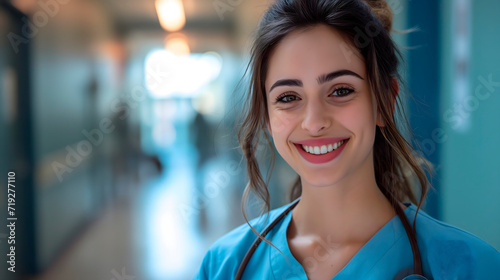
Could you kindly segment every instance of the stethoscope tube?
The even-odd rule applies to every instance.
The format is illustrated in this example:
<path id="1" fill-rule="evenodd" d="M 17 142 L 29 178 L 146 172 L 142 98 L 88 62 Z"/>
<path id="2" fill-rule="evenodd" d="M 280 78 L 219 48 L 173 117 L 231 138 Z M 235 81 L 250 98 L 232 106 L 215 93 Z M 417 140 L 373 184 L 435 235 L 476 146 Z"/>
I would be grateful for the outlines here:
<path id="1" fill-rule="evenodd" d="M 262 240 L 260 237 L 257 237 L 245 255 L 245 256 L 240 265 L 236 275 L 235 278 L 236 280 L 240 280 L 247 265 L 251 257 Z M 296 206 L 300 200 L 300 198 L 294 201 L 289 207 L 274 220 L 261 234 L 262 237 L 266 237 L 266 236 L 270 230 Z"/>
<path id="2" fill-rule="evenodd" d="M 399 203 L 394 203 L 394 206 L 396 213 L 399 217 L 404 227 L 410 243 L 413 255 L 414 269 L 413 274 L 408 276 L 403 279 L 427 279 L 423 276 L 423 272 L 419 249 L 417 244 L 416 233 L 414 229 L 410 225 L 409 221 Z M 263 242 L 261 238 L 257 237 L 245 255 L 237 271 L 235 278 L 236 280 L 240 280 L 250 259 L 260 243 Z M 261 236 L 264 237 L 271 231 L 273 227 L 291 211 L 293 210 L 300 200 L 300 198 L 298 198 L 267 227 L 261 232 Z"/>
<path id="3" fill-rule="evenodd" d="M 416 232 L 413 227 L 412 228 L 409 222 L 409 221 L 399 203 L 396 202 L 394 207 L 396 212 L 400 219 L 404 227 L 410 243 L 412 249 L 414 264 L 414 274 L 421 275 L 423 276 L 423 272 L 420 253 L 417 242 L 416 233 Z"/>

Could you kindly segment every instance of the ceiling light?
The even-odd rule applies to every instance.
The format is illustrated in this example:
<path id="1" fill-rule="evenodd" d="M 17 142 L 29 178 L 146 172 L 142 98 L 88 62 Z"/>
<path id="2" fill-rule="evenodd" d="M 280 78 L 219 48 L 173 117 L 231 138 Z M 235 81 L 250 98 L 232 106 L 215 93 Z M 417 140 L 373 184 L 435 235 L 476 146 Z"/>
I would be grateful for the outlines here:
<path id="1" fill-rule="evenodd" d="M 186 55 L 190 53 L 190 48 L 185 35 L 181 33 L 175 33 L 166 37 L 165 44 L 165 48 L 173 53 L 177 55 Z"/>
<path id="2" fill-rule="evenodd" d="M 156 0 L 155 4 L 159 19 L 162 28 L 168 31 L 173 32 L 177 31 L 183 28 L 186 22 L 183 4 L 181 0 Z"/>

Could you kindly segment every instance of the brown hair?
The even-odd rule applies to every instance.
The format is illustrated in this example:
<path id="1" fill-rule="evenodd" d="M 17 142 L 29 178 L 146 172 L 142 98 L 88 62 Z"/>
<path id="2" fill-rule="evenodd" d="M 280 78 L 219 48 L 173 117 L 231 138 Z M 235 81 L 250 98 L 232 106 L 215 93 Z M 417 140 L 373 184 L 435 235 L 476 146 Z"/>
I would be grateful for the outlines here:
<path id="1" fill-rule="evenodd" d="M 389 5 L 385 0 L 365 0 L 366 3 L 368 3 L 372 10 L 372 11 L 380 21 L 384 27 L 385 30 L 389 32 L 392 30 L 393 13 L 392 10 Z"/>
<path id="2" fill-rule="evenodd" d="M 258 28 L 249 63 L 250 77 L 249 96 L 243 114 L 244 118 L 238 133 L 238 138 L 246 160 L 249 179 L 242 200 L 242 209 L 245 219 L 248 223 L 245 213 L 245 203 L 250 192 L 255 193 L 264 203 L 264 211 L 268 212 L 270 207 L 268 185 L 271 170 L 265 182 L 255 156 L 261 137 L 265 138 L 268 144 L 272 146 L 269 135 L 264 131 L 269 118 L 267 110 L 265 83 L 268 59 L 273 47 L 292 31 L 320 24 L 325 24 L 341 32 L 359 52 L 364 59 L 370 86 L 375 94 L 378 109 L 385 124 L 382 128 L 377 126 L 374 147 L 374 165 L 377 185 L 394 206 L 401 201 L 410 201 L 418 205 L 418 210 L 421 206 L 430 185 L 426 176 L 426 171 L 430 173 L 430 167 L 403 136 L 398 129 L 394 116 L 396 112 L 400 114 L 398 125 L 406 126 L 406 131 L 410 132 L 409 126 L 400 103 L 401 96 L 395 87 L 394 79 L 401 81 L 398 72 L 398 67 L 401 56 L 390 36 L 392 25 L 392 11 L 385 0 L 276 0 L 264 15 Z M 296 179 L 291 191 L 291 199 L 299 197 L 301 193 L 300 177 Z M 420 187 L 420 199 L 414 194 L 413 187 Z M 274 152 L 271 156 L 271 167 L 274 163 Z M 251 227 L 254 232 L 267 241 Z M 360 36 L 366 39 L 360 41 Z"/>

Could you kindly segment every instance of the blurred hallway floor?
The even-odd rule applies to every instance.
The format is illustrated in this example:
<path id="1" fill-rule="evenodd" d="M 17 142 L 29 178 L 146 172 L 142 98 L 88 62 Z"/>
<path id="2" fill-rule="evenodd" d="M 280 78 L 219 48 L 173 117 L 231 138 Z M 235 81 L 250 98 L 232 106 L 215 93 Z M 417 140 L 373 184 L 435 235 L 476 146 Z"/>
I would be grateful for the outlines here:
<path id="1" fill-rule="evenodd" d="M 117 202 L 104 211 L 103 215 L 93 222 L 76 237 L 74 243 L 69 246 L 56 261 L 43 275 L 31 279 L 36 280 L 68 280 L 111 279 L 122 280 L 114 276 L 115 273 L 122 274 L 122 268 L 128 274 L 133 275 L 137 275 L 137 269 L 134 264 L 136 259 L 140 258 L 140 251 L 132 241 L 134 240 L 132 230 L 134 222 L 133 218 L 134 206 L 133 202 L 126 198 Z"/>
<path id="2" fill-rule="evenodd" d="M 69 246 L 63 250 L 62 254 L 43 274 L 29 278 L 29 280 L 154 280 L 167 279 L 178 280 L 191 279 L 197 270 L 208 245 L 205 237 L 196 225 L 198 219 L 187 220 L 180 214 L 179 202 L 192 200 L 196 171 L 190 156 L 186 156 L 186 149 L 181 157 L 169 156 L 169 158 L 176 158 L 176 162 L 167 168 L 168 172 L 156 177 L 148 175 L 139 177 L 148 179 L 136 186 L 128 182 L 131 186 L 103 211 L 100 216 L 84 229 L 80 231 Z"/>

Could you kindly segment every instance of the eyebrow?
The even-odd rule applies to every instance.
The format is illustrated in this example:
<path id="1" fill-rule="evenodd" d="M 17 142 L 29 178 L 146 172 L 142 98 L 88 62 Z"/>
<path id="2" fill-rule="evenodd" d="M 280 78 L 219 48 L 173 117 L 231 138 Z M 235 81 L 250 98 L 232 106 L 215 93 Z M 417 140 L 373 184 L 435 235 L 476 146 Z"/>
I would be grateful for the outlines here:
<path id="1" fill-rule="evenodd" d="M 362 80 L 364 80 L 361 76 L 354 72 L 349 70 L 344 69 L 342 70 L 334 71 L 330 73 L 319 76 L 317 79 L 318 84 L 322 84 L 330 81 L 341 76 L 346 76 L 344 75 L 352 76 L 356 77 Z M 270 92 L 275 88 L 279 86 L 295 86 L 302 87 L 303 85 L 302 81 L 297 79 L 283 79 L 276 81 L 271 87 L 269 91 Z"/>
<path id="2" fill-rule="evenodd" d="M 330 81 L 338 77 L 347 75 L 356 77 L 362 80 L 364 80 L 361 76 L 354 72 L 349 70 L 344 69 L 344 70 L 335 71 L 324 75 L 321 75 L 317 80 L 319 85 Z"/>

